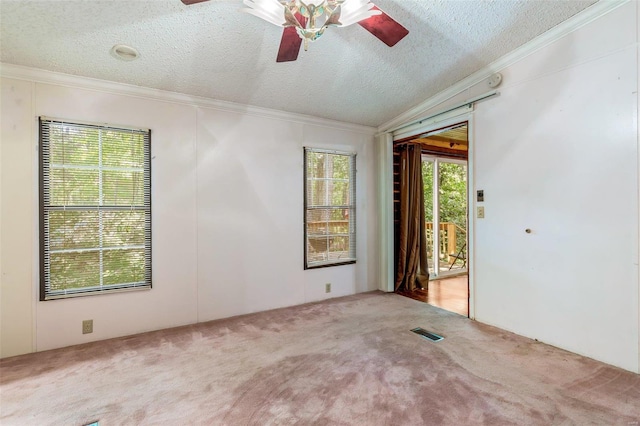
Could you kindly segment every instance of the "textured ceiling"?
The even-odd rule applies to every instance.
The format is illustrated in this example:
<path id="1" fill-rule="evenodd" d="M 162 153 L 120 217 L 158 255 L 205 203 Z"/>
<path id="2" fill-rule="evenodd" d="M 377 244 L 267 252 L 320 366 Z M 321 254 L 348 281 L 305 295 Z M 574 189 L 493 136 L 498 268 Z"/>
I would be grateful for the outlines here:
<path id="1" fill-rule="evenodd" d="M 275 63 L 282 29 L 240 11 L 241 0 L 215 0 L 186 7 L 178 0 L 81 0 L 63 1 L 0 0 L 0 58 L 2 62 L 230 101 L 372 126 L 380 125 L 455 83 L 596 2 L 591 0 L 373 0 L 377 5 L 409 30 L 410 34 L 391 49 L 357 25 L 343 28 L 331 28 L 293 63 Z M 118 42 L 138 48 L 141 57 L 132 63 L 114 59 L 108 51 Z"/>

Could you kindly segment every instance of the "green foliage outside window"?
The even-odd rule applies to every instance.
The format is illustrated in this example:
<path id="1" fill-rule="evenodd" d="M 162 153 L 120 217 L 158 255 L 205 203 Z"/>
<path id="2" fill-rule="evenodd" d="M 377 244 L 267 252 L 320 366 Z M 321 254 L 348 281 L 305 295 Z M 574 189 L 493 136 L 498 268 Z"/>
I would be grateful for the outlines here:
<path id="1" fill-rule="evenodd" d="M 443 161 L 439 161 L 439 173 L 438 177 L 440 210 L 440 223 L 452 223 L 457 225 L 456 232 L 456 252 L 460 251 L 463 247 L 466 241 L 467 213 L 467 177 L 466 166 L 456 163 L 450 163 Z M 434 162 L 430 161 L 423 161 L 422 166 L 425 212 L 425 216 L 426 222 L 431 223 L 433 220 L 433 212 Z"/>
<path id="2" fill-rule="evenodd" d="M 44 262 L 42 275 L 44 299 L 67 294 L 127 287 L 150 286 L 150 132 L 41 120 L 43 227 L 42 251 Z"/>
<path id="3" fill-rule="evenodd" d="M 355 260 L 355 202 L 354 198 L 355 194 L 355 155 L 330 152 L 319 150 L 305 149 L 306 173 L 305 180 L 306 196 L 305 203 L 306 225 L 305 229 L 307 246 L 306 251 L 307 255 L 306 262 L 307 268 L 321 263 L 324 265 L 328 264 Z"/>

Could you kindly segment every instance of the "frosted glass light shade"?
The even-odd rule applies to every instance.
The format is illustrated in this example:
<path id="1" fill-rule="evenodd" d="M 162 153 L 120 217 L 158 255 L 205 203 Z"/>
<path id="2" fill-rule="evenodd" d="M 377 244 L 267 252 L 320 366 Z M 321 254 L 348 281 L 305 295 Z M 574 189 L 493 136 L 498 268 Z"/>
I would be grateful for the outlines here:
<path id="1" fill-rule="evenodd" d="M 371 10 L 375 5 L 368 0 L 345 0 L 341 5 L 340 26 L 345 27 L 376 15 L 380 15 L 382 12 L 378 10 Z"/>
<path id="2" fill-rule="evenodd" d="M 277 0 L 244 0 L 243 2 L 247 7 L 240 10 L 258 17 L 278 26 L 284 26 L 285 24 L 284 6 Z"/>
<path id="3" fill-rule="evenodd" d="M 309 42 L 315 41 L 324 34 L 325 30 L 331 26 L 345 27 L 383 13 L 368 0 L 242 0 L 247 7 L 240 10 L 265 20 L 275 25 L 283 27 L 295 27 L 297 35 L 304 41 L 304 49 L 307 50 Z"/>
<path id="4" fill-rule="evenodd" d="M 330 24 L 345 27 L 374 16 L 382 13 L 378 10 L 373 10 L 374 4 L 367 0 L 293 0 L 283 3 L 277 0 L 244 0 L 243 2 L 247 7 L 240 10 L 258 17 L 278 26 L 289 26 L 285 18 L 285 9 L 287 8 L 294 14 L 300 9 L 306 6 L 312 6 L 324 9 L 325 19 L 320 22 L 325 22 L 329 14 L 338 7 L 340 8 L 339 24 Z M 305 28 L 310 30 L 314 28 Z"/>

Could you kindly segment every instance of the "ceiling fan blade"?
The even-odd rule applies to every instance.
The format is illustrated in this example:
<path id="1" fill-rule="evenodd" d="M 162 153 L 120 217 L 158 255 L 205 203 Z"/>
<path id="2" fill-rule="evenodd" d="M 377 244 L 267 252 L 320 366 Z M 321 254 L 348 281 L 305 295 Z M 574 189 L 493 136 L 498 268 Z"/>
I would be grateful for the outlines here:
<path id="1" fill-rule="evenodd" d="M 360 25 L 391 48 L 393 46 L 406 36 L 409 32 L 408 30 L 376 6 L 371 9 L 374 10 L 379 10 L 383 13 L 380 15 L 376 15 L 359 22 Z"/>
<path id="2" fill-rule="evenodd" d="M 208 1 L 210 0 L 181 0 L 183 4 L 188 5 L 194 4 L 202 2 Z"/>
<path id="3" fill-rule="evenodd" d="M 302 43 L 302 39 L 298 35 L 295 27 L 288 27 L 284 29 L 277 57 L 277 62 L 283 62 L 294 61 L 297 59 L 300 49 Z"/>
<path id="4" fill-rule="evenodd" d="M 277 62 L 285 62 L 298 60 L 297 59 L 302 42 L 302 40 L 297 32 L 296 27 L 291 26 L 284 29 L 277 57 Z M 294 15 L 302 27 L 306 26 L 306 18 L 299 14 Z"/>

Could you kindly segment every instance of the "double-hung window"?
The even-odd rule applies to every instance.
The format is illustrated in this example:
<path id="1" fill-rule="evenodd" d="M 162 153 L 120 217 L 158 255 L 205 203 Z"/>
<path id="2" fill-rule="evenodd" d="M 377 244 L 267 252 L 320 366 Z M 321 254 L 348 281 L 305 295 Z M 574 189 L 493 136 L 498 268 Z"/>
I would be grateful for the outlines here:
<path id="1" fill-rule="evenodd" d="M 150 130 L 129 129 L 69 122 L 41 117 L 40 122 L 40 300 L 44 300 L 151 287 L 151 197 Z"/>
<path id="2" fill-rule="evenodd" d="M 305 269 L 351 263 L 356 262 L 356 213 L 355 209 L 356 193 L 356 154 L 309 148 L 304 148 L 305 220 L 304 226 L 305 236 Z"/>

